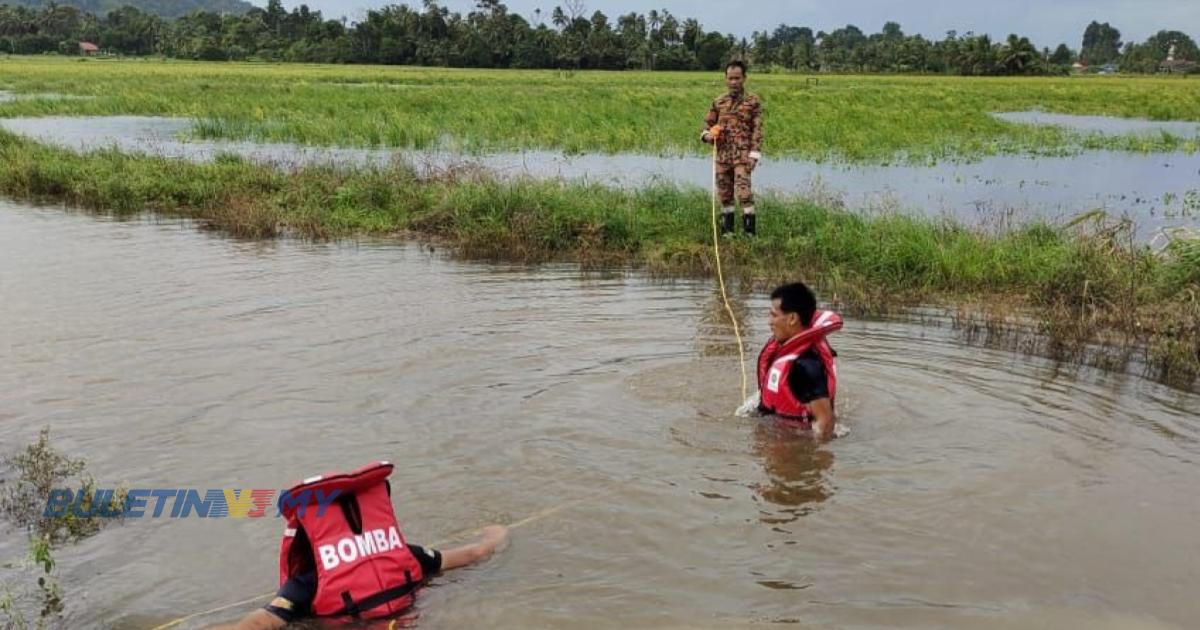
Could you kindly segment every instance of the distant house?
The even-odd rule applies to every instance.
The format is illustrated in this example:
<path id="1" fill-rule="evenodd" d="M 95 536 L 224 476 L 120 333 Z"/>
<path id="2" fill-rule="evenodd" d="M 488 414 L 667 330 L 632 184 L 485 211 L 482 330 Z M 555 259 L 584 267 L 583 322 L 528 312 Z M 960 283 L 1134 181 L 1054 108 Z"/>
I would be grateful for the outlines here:
<path id="1" fill-rule="evenodd" d="M 80 54 L 84 56 L 92 56 L 99 53 L 99 47 L 93 43 L 87 42 L 79 42 L 78 46 Z"/>
<path id="2" fill-rule="evenodd" d="M 1197 67 L 1197 63 L 1187 60 L 1176 60 L 1172 61 L 1164 61 L 1160 66 L 1160 71 L 1168 73 L 1188 73 L 1192 71 Z"/>
<path id="3" fill-rule="evenodd" d="M 1159 66 L 1160 72 L 1173 73 L 1187 73 L 1196 67 L 1196 63 L 1189 60 L 1175 58 L 1176 51 L 1176 47 L 1173 42 L 1170 47 L 1166 58 Z"/>

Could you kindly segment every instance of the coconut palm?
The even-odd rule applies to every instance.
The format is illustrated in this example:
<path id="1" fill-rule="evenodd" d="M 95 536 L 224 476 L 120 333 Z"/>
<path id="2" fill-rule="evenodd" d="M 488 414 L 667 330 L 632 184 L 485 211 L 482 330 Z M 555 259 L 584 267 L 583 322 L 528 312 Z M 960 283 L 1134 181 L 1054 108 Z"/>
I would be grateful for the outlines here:
<path id="1" fill-rule="evenodd" d="M 1039 58 L 1037 50 L 1027 37 L 1019 37 L 1015 34 L 1010 34 L 1000 53 L 1000 64 L 1006 74 L 1027 74 L 1033 70 Z"/>

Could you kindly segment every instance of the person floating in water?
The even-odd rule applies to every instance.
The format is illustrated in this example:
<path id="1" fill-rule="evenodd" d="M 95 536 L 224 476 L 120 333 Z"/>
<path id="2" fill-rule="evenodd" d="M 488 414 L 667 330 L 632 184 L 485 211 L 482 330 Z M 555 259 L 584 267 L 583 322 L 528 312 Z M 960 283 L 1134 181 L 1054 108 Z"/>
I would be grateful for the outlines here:
<path id="1" fill-rule="evenodd" d="M 274 600 L 235 623 L 216 627 L 212 630 L 271 630 L 306 617 L 336 617 L 359 620 L 395 617 L 411 607 L 418 590 L 432 575 L 485 560 L 506 540 L 508 529 L 496 524 L 483 529 L 479 542 L 441 552 L 405 543 L 392 507 L 388 478 L 394 466 L 387 462 L 376 462 L 352 472 L 328 474 L 310 478 L 288 490 L 280 500 L 281 511 L 287 522 L 280 549 L 280 587 Z"/>
<path id="2" fill-rule="evenodd" d="M 759 392 L 758 413 L 776 415 L 788 422 L 798 423 L 801 429 L 811 429 L 818 440 L 833 439 L 836 419 L 835 404 L 837 384 L 836 355 L 825 336 L 842 328 L 842 318 L 834 312 L 817 310 L 815 294 L 804 284 L 797 282 L 778 287 L 771 295 L 769 322 L 772 334 L 759 356 L 757 367 Z"/>
<path id="3" fill-rule="evenodd" d="M 716 143 L 716 155 L 715 173 L 719 199 L 722 206 L 721 230 L 724 235 L 734 232 L 734 197 L 741 203 L 743 214 L 743 230 L 748 236 L 756 233 L 756 216 L 750 176 L 760 160 L 763 141 L 763 116 L 762 103 L 758 96 L 744 92 L 744 85 L 747 69 L 744 62 L 735 60 L 726 65 L 725 79 L 728 92 L 715 99 L 705 117 L 701 140 L 706 143 Z"/>

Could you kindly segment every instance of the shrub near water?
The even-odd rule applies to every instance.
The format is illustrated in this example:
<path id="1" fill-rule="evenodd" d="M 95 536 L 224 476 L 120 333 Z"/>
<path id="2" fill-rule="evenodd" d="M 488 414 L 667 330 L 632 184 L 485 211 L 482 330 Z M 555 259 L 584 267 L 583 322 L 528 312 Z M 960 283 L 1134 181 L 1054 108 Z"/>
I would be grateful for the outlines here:
<path id="1" fill-rule="evenodd" d="M 82 517 L 70 512 L 61 517 L 46 517 L 45 509 L 52 490 L 70 486 L 77 496 L 88 497 L 80 504 L 84 512 L 90 512 L 96 492 L 96 481 L 86 472 L 87 464 L 82 460 L 68 457 L 51 446 L 49 427 L 40 432 L 37 441 L 16 452 L 5 455 L 3 461 L 6 476 L 0 479 L 0 518 L 25 531 L 29 538 L 29 556 L 25 561 L 3 565 L 5 573 L 0 580 L 0 616 L 4 628 L 24 629 L 30 627 L 45 628 L 58 619 L 64 607 L 64 593 L 55 574 L 54 550 L 67 543 L 76 543 L 99 532 L 112 519 L 95 516 Z M 126 490 L 115 491 L 106 511 L 120 514 L 125 502 Z M 40 610 L 31 623 L 26 611 L 32 599 Z M 23 584 L 21 578 L 36 577 L 36 588 Z"/>

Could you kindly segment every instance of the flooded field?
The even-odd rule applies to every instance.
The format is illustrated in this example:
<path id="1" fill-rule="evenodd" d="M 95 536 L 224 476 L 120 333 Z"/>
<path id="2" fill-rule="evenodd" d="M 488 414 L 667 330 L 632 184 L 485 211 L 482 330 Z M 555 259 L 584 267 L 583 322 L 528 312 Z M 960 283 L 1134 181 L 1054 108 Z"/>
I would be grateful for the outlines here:
<path id="1" fill-rule="evenodd" d="M 1005 112 L 995 114 L 997 118 L 1010 122 L 1026 124 L 1058 126 L 1080 132 L 1114 135 L 1131 134 L 1171 134 L 1187 138 L 1200 136 L 1200 123 L 1192 121 L 1166 121 L 1071 114 L 1060 114 L 1037 111 Z"/>
<path id="2" fill-rule="evenodd" d="M 87 99 L 92 97 L 49 93 L 16 94 L 5 90 L 0 90 L 0 103 L 5 103 L 22 100 L 47 100 L 51 101 Z"/>
<path id="3" fill-rule="evenodd" d="M 420 628 L 729 627 L 784 623 L 797 627 L 1110 628 L 1189 628 L 1200 617 L 1196 487 L 1200 482 L 1200 398 L 1122 374 L 1092 371 L 963 345 L 945 328 L 851 319 L 833 341 L 841 357 L 841 417 L 852 433 L 821 448 L 759 420 L 736 418 L 739 371 L 711 281 L 657 282 L 633 273 L 584 274 L 575 265 L 517 266 L 461 262 L 413 245 L 374 241 L 316 244 L 287 240 L 244 242 L 217 237 L 186 222 L 143 217 L 121 222 L 75 212 L 0 202 L 0 348 L 0 433 L 5 451 L 34 439 L 40 426 L 52 426 L 57 447 L 88 460 L 102 483 L 145 487 L 278 488 L 301 476 L 386 458 L 396 462 L 394 501 L 412 542 L 442 541 L 490 521 L 510 522 L 565 504 L 564 509 L 514 532 L 509 549 L 479 568 L 438 578 L 420 599 Z M 133 519 L 56 554 L 68 599 L 64 626 L 145 629 L 185 614 L 264 593 L 275 585 L 279 522 L 273 519 L 161 519 Z M 766 335 L 764 295 L 743 296 L 752 347 Z M 22 553 L 19 534 L 0 534 L 2 557 Z"/>
<path id="4" fill-rule="evenodd" d="M 754 174 L 757 190 L 812 196 L 820 201 L 867 212 L 913 212 L 953 217 L 967 223 L 1004 228 L 1039 216 L 1062 221 L 1095 208 L 1136 221 L 1140 238 L 1149 240 L 1166 228 L 1200 225 L 1200 153 L 1141 154 L 1111 151 L 1094 151 L 1063 157 L 994 156 L 967 163 L 946 162 L 930 166 L 898 165 L 859 165 L 767 158 Z M 383 165 L 399 158 L 435 171 L 468 161 L 505 176 L 561 177 L 629 187 L 664 181 L 703 187 L 711 185 L 711 164 L 705 158 L 591 154 L 573 155 L 543 151 L 466 155 L 457 152 L 303 147 L 294 144 L 212 140 L 185 140 L 193 123 L 183 118 L 123 117 L 54 117 L 0 120 L 0 127 L 52 144 L 85 150 L 105 147 L 198 160 L 210 159 L 225 152 L 287 167 L 318 163 L 349 165 Z"/>

